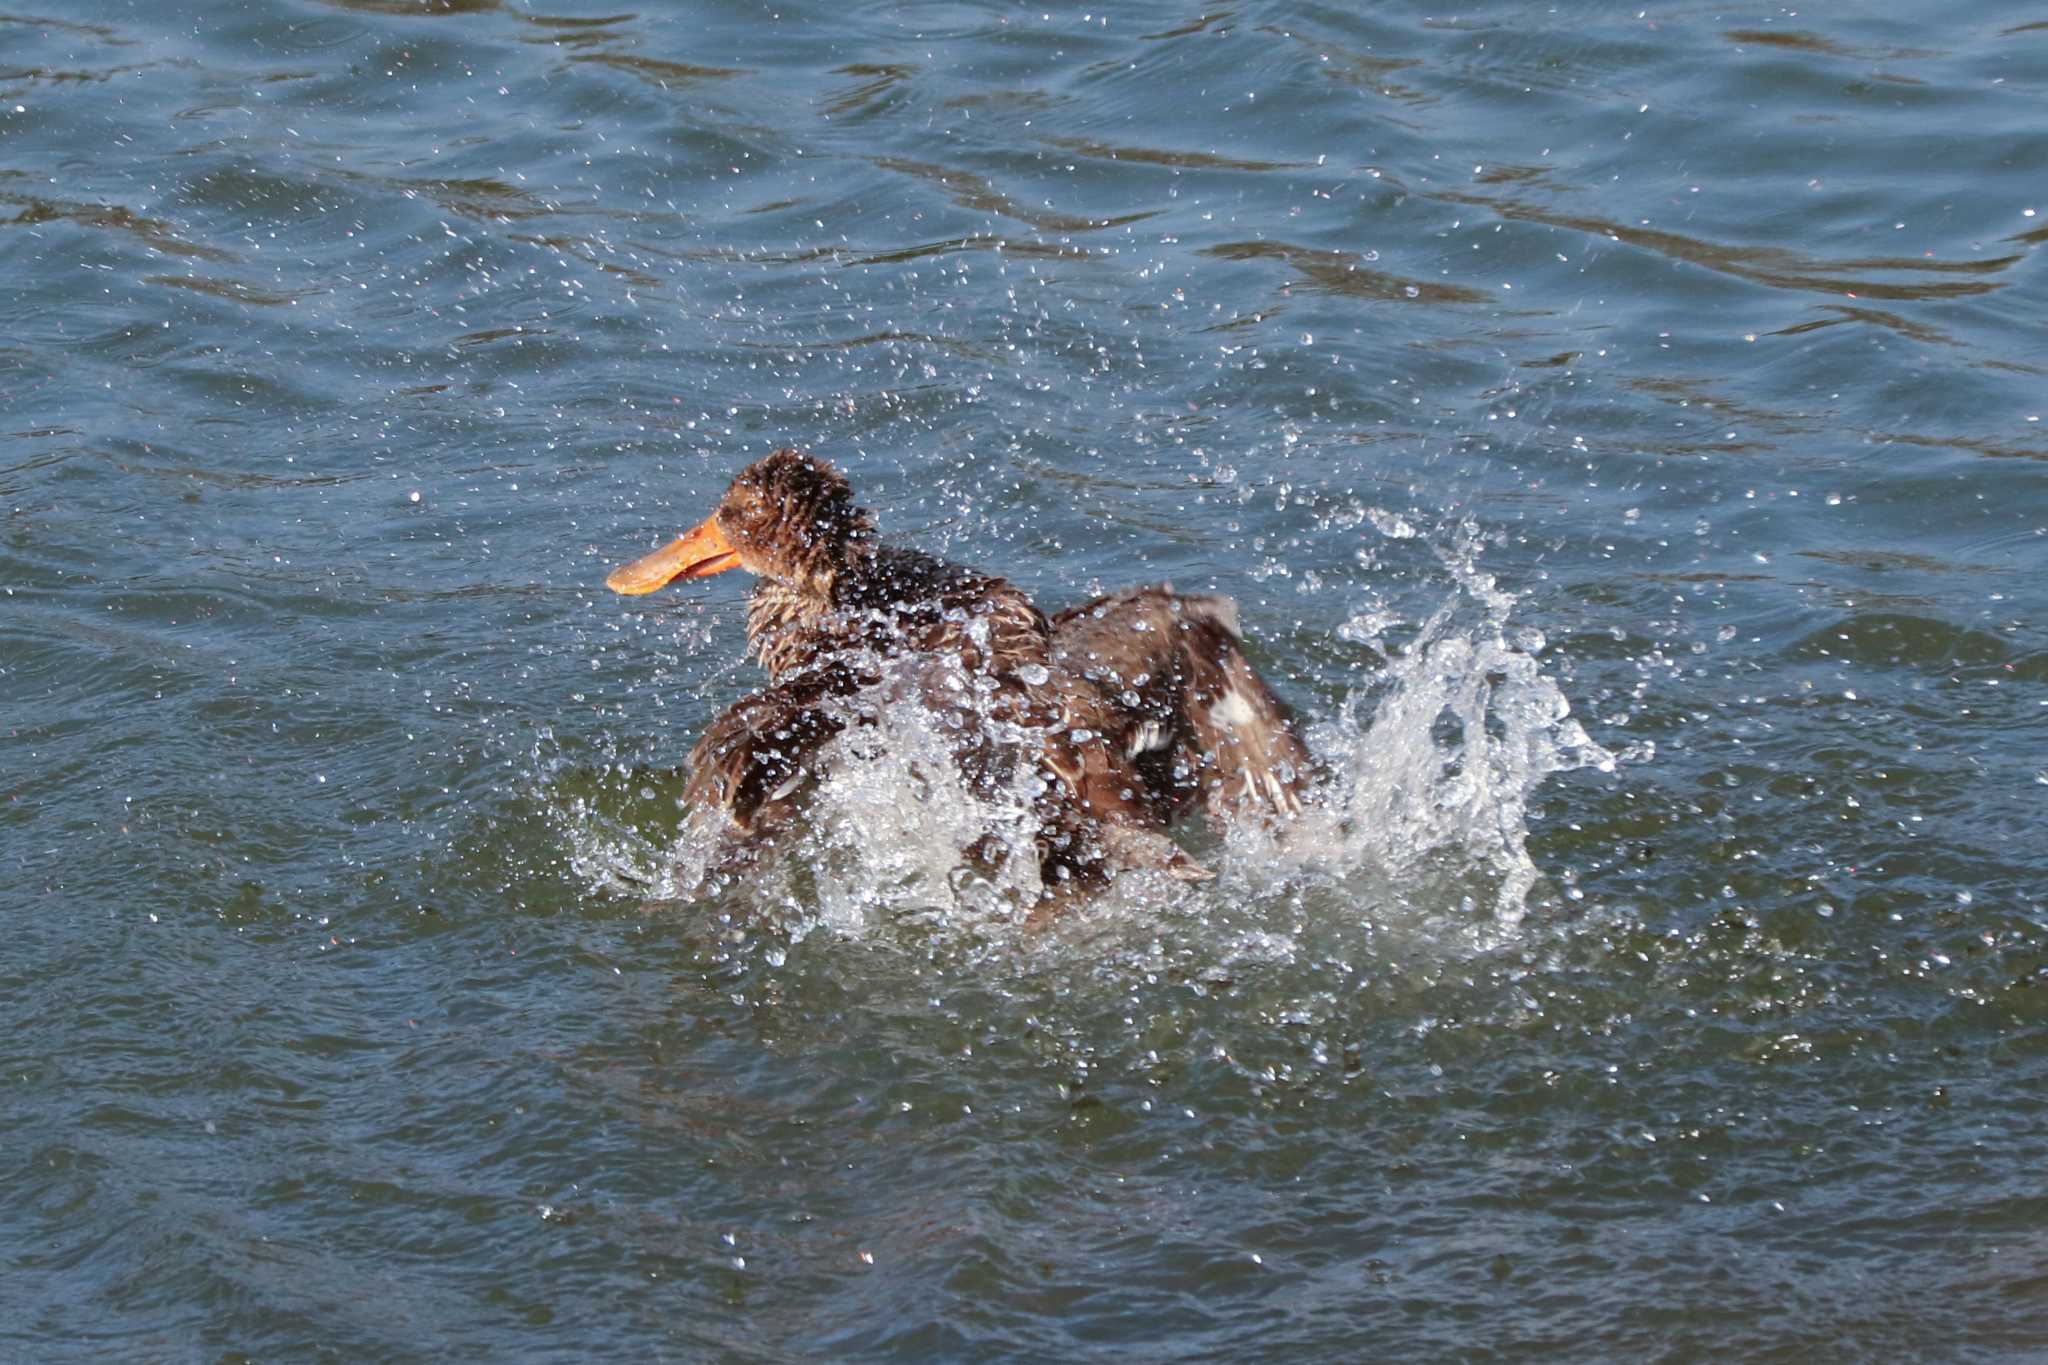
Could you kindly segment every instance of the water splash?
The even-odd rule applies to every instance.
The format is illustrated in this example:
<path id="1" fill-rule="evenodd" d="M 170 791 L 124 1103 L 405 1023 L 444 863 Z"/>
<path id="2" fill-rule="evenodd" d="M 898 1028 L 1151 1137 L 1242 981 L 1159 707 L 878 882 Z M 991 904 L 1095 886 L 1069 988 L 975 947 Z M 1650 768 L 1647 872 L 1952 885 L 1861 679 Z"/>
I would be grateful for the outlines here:
<path id="1" fill-rule="evenodd" d="M 1032 800 L 1035 777 L 1023 764 L 1008 786 L 977 793 L 964 781 L 938 719 L 913 698 L 896 695 L 891 704 L 873 707 L 874 723 L 845 730 L 821 751 L 822 779 L 812 795 L 810 826 L 793 853 L 815 868 L 817 913 L 825 927 L 856 933 L 882 919 L 926 921 L 970 933 L 1021 920 L 1040 895 Z M 998 853 L 992 873 L 968 866 L 960 851 L 981 842 Z"/>
<path id="2" fill-rule="evenodd" d="M 1507 929 L 1519 923 L 1542 876 L 1527 850 L 1529 807 L 1540 784 L 1552 774 L 1588 767 L 1610 772 L 1617 761 L 1572 718 L 1569 700 L 1538 659 L 1546 643 L 1540 630 L 1511 622 L 1518 599 L 1477 566 L 1484 541 L 1468 523 L 1444 546 L 1432 546 L 1454 589 L 1397 649 L 1388 638 L 1406 624 L 1401 613 L 1373 594 L 1338 634 L 1387 656 L 1386 668 L 1370 686 L 1352 691 L 1336 719 L 1309 727 L 1308 742 L 1332 772 L 1323 800 L 1292 841 L 1291 858 L 1332 875 L 1368 870 L 1412 899 L 1439 899 L 1452 890 L 1467 911 L 1489 892 L 1495 924 Z M 1416 533 L 1399 518 L 1373 518 L 1382 533 L 1407 540 Z"/>
<path id="3" fill-rule="evenodd" d="M 648 818 L 633 800 L 680 803 L 681 773 L 652 774 L 621 764 L 594 783 L 557 772 L 544 803 L 557 811 L 574 871 L 593 886 L 658 901 L 685 902 L 732 891 L 798 941 L 816 927 L 855 937 L 884 924 L 931 923 L 957 934 L 978 934 L 1022 921 L 1040 897 L 1034 802 L 1041 783 L 1030 764 L 1016 764 L 1006 779 L 976 790 L 964 779 L 947 734 L 955 725 L 978 725 L 1013 745 L 1029 744 L 1031 736 L 978 712 L 971 685 L 955 690 L 962 709 L 943 716 L 922 704 L 918 673 L 925 664 L 870 660 L 881 680 L 851 697 L 828 703 L 853 722 L 821 747 L 803 824 L 785 834 L 777 853 L 736 873 L 721 868 L 723 816 L 711 810 L 687 811 L 668 835 L 647 833 Z M 982 856 L 970 864 L 961 851 L 978 845 Z"/>
<path id="4" fill-rule="evenodd" d="M 1439 543 L 1396 516 L 1374 516 L 1380 536 L 1427 546 L 1436 561 L 1428 586 L 1431 608 L 1421 618 L 1369 587 L 1337 636 L 1388 661 L 1346 696 L 1336 716 L 1307 726 L 1305 737 L 1328 773 L 1317 800 L 1298 822 L 1278 834 L 1245 828 L 1200 855 L 1216 863 L 1222 878 L 1206 888 L 1129 874 L 1087 912 L 1090 922 L 1135 922 L 1167 912 L 1190 915 L 1265 944 L 1276 925 L 1261 923 L 1262 907 L 1314 905 L 1319 916 L 1360 920 L 1443 917 L 1498 937 L 1519 924 L 1543 878 L 1527 849 L 1531 803 L 1546 777 L 1579 768 L 1613 769 L 1616 758 L 1586 735 L 1556 679 L 1542 668 L 1542 632 L 1512 619 L 1519 599 L 1478 567 L 1484 540 L 1467 524 Z M 873 722 L 849 727 L 825 747 L 806 825 L 776 858 L 751 871 L 735 890 L 799 940 L 816 927 L 854 938 L 886 925 L 912 924 L 967 941 L 1014 938 L 1039 892 L 1029 765 L 1021 765 L 1012 790 L 970 791 L 952 758 L 941 720 L 915 701 L 915 689 L 884 683 L 852 704 Z M 584 793 L 562 807 L 574 868 L 592 884 L 663 902 L 699 896 L 716 851 L 715 828 L 689 817 L 669 837 L 648 834 L 630 802 Z M 993 874 L 970 868 L 960 851 L 980 841 L 1004 851 Z M 621 778 L 649 798 L 652 778 L 620 768 Z"/>

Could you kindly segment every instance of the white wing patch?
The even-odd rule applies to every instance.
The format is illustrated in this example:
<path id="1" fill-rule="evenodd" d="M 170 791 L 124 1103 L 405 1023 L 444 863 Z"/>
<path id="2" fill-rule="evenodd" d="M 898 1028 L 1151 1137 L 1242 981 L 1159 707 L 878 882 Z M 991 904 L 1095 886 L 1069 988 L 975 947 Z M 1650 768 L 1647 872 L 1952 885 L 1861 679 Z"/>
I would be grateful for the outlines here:
<path id="1" fill-rule="evenodd" d="M 1234 728 L 1246 728 L 1256 724 L 1258 713 L 1251 700 L 1238 688 L 1232 687 L 1225 691 L 1211 711 L 1212 719 Z"/>

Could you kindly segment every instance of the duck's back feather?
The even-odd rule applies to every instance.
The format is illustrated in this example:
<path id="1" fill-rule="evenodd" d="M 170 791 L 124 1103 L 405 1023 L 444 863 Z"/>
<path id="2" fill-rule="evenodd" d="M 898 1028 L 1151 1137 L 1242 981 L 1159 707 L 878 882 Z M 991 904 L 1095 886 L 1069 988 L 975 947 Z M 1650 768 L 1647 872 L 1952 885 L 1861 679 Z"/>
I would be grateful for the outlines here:
<path id="1" fill-rule="evenodd" d="M 786 584 L 763 579 L 749 603 L 748 628 L 752 649 L 775 679 L 808 668 L 817 661 L 848 650 L 865 649 L 883 655 L 914 653 L 956 657 L 970 671 L 1003 672 L 1046 661 L 1051 632 L 1046 618 L 1026 596 L 1002 578 L 982 574 L 922 552 L 883 545 L 864 545 L 840 572 L 825 599 Z"/>

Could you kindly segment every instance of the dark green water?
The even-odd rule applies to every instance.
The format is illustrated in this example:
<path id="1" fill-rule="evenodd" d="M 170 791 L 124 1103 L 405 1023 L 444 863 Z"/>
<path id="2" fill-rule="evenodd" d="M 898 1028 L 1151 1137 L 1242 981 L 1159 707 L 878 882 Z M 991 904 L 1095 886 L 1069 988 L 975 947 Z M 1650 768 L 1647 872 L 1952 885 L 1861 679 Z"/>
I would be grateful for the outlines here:
<path id="1" fill-rule="evenodd" d="M 616 8 L 446 0 L 51 4 L 0 16 L 0 1347 L 6 1359 L 2025 1359 L 2048 1341 L 2047 339 L 2048 23 L 2024 4 L 1780 7 L 873 4 Z M 805 852 L 746 897 L 701 904 L 625 889 L 677 859 L 674 768 L 703 721 L 753 683 L 729 579 L 629 604 L 602 591 L 605 570 L 695 520 L 746 459 L 792 441 L 839 460 L 897 539 L 1005 572 L 1049 605 L 1157 578 L 1238 596 L 1259 657 L 1337 772 L 1327 810 L 1290 849 L 1195 841 L 1223 875 L 1194 892 L 1136 883 L 1042 935 L 942 891 L 952 805 L 857 772 Z"/>

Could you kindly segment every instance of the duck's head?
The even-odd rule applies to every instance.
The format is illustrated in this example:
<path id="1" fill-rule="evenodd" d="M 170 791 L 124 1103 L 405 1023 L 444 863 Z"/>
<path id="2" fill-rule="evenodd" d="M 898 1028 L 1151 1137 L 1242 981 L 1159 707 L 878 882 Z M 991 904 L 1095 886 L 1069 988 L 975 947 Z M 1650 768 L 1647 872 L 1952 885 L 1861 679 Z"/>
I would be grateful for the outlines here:
<path id="1" fill-rule="evenodd" d="M 803 591 L 824 591 L 844 564 L 849 549 L 867 536 L 873 526 L 870 514 L 854 505 L 849 483 L 830 463 L 785 447 L 747 466 L 732 482 L 712 516 L 680 538 L 642 558 L 613 571 L 605 581 L 613 591 L 630 595 L 649 593 L 678 578 L 701 578 L 737 567 Z"/>

